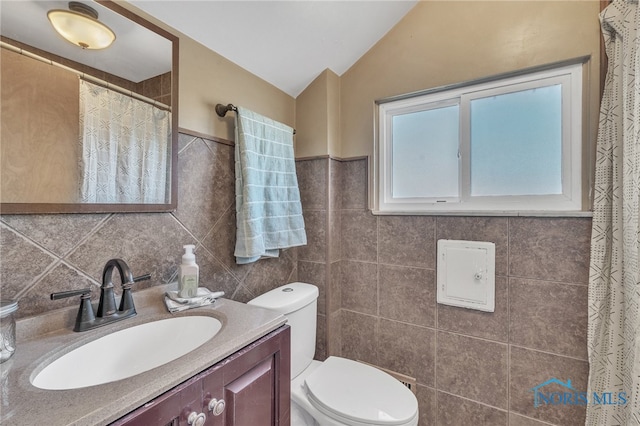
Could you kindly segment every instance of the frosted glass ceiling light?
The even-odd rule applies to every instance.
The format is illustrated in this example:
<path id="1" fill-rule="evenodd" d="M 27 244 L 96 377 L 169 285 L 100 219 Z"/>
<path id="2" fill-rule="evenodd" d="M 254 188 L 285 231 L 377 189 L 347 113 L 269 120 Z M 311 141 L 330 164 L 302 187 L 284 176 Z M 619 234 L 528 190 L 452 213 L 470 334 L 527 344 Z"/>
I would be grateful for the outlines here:
<path id="1" fill-rule="evenodd" d="M 98 14 L 96 10 L 84 4 L 75 1 L 69 2 L 69 10 L 55 9 L 48 12 L 47 16 L 55 30 L 63 37 L 70 42 L 84 49 L 103 49 L 111 45 L 116 37 L 114 33 L 110 28 L 98 21 Z"/>

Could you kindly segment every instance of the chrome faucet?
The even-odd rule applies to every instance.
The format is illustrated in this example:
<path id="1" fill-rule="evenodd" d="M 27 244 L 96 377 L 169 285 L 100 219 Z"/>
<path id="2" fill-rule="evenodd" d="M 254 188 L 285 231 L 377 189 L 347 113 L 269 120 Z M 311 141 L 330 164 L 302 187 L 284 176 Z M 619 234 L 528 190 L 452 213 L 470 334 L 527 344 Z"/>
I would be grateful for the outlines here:
<path id="1" fill-rule="evenodd" d="M 88 330 L 117 321 L 135 316 L 137 313 L 134 305 L 131 288 L 135 282 L 146 280 L 151 278 L 150 274 L 134 277 L 127 263 L 121 259 L 111 259 L 106 264 L 103 271 L 100 299 L 95 315 L 90 299 L 91 288 L 53 293 L 50 296 L 52 300 L 81 295 L 81 304 L 76 319 L 74 330 L 79 332 Z M 122 294 L 119 307 L 116 306 L 112 276 L 115 267 L 119 272 L 122 285 Z"/>

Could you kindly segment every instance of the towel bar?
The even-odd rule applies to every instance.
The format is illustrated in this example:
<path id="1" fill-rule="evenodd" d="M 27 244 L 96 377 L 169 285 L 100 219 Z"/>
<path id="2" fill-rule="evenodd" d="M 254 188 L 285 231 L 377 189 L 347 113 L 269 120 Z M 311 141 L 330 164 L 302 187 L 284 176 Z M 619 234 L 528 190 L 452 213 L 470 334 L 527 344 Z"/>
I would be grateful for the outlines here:
<path id="1" fill-rule="evenodd" d="M 215 109 L 217 115 L 221 117 L 225 117 L 225 116 L 228 111 L 232 111 L 237 112 L 237 107 L 232 104 L 222 105 L 224 104 L 216 104 Z M 296 130 L 294 129 L 293 128 L 293 132 L 294 136 L 296 134 Z"/>
<path id="2" fill-rule="evenodd" d="M 237 108 L 232 104 L 222 105 L 224 104 L 218 104 L 215 106 L 215 110 L 218 116 L 223 117 L 225 116 L 228 111 L 237 111 Z"/>

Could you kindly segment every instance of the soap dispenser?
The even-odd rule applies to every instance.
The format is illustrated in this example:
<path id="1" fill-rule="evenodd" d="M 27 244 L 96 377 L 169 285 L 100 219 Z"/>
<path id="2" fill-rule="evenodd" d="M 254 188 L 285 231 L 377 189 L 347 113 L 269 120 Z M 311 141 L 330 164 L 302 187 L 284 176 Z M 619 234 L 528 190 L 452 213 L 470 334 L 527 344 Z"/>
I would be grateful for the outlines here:
<path id="1" fill-rule="evenodd" d="M 179 280 L 179 297 L 184 298 L 189 298 L 196 297 L 197 295 L 199 283 L 199 268 L 196 263 L 193 251 L 196 247 L 193 245 L 183 245 L 185 252 L 182 257 L 182 264 L 180 265 Z"/>

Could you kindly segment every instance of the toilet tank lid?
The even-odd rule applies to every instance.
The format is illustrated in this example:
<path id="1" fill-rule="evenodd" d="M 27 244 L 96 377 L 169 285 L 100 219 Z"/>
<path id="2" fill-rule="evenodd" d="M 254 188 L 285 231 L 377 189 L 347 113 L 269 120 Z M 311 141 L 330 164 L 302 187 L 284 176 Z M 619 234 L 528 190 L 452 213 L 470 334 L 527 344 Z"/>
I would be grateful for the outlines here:
<path id="1" fill-rule="evenodd" d="M 318 288 L 314 285 L 300 282 L 293 282 L 274 289 L 255 298 L 247 303 L 251 305 L 277 311 L 283 314 L 291 313 L 296 311 L 316 300 L 319 294 Z"/>

